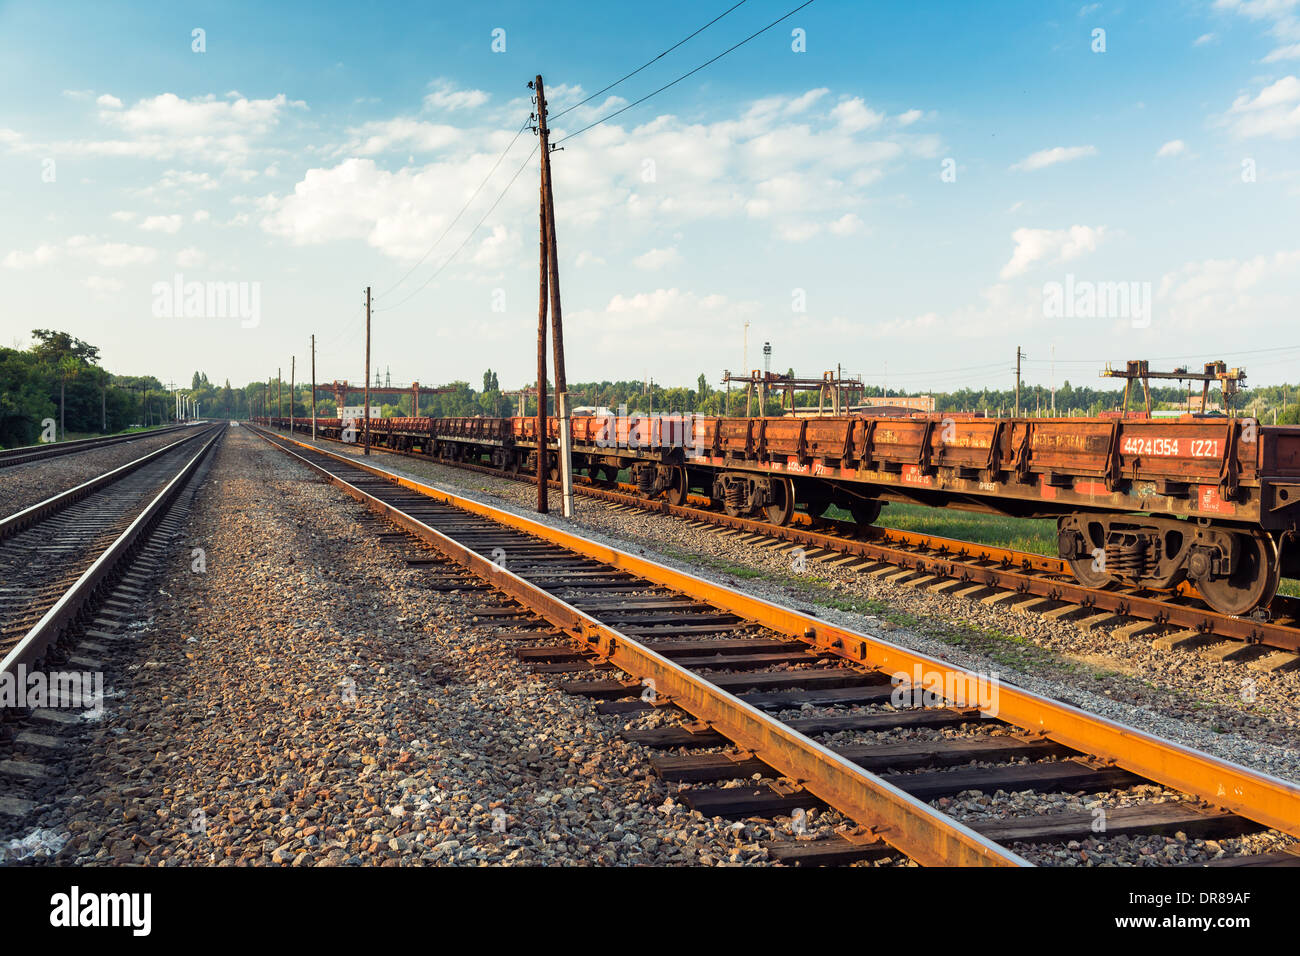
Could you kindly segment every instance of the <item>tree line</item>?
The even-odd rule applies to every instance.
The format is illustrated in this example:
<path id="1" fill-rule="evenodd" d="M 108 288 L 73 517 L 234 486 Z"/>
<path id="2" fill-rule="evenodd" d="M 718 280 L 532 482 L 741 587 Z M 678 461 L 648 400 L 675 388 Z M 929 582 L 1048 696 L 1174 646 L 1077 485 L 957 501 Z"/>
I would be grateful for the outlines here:
<path id="1" fill-rule="evenodd" d="M 60 437 L 107 433 L 168 422 L 174 418 L 174 395 L 157 377 L 117 375 L 101 367 L 99 348 L 61 331 L 38 329 L 32 331 L 33 344 L 25 350 L 0 347 L 0 447 L 34 444 L 53 421 Z M 570 408 L 607 408 L 617 412 L 691 412 L 708 415 L 745 414 L 745 390 L 713 386 L 702 372 L 692 387 L 662 384 L 651 380 L 610 380 L 569 383 Z M 520 408 L 519 390 L 502 390 L 497 373 L 488 368 L 477 390 L 466 381 L 454 381 L 437 394 L 421 396 L 415 409 L 410 392 L 375 388 L 372 399 L 384 416 L 489 417 L 516 415 Z M 186 390 L 203 418 L 243 419 L 281 409 L 303 418 L 311 416 L 310 384 L 258 380 L 239 388 L 214 384 L 205 372 L 195 371 Z M 1233 406 L 1239 414 L 1254 415 L 1266 424 L 1300 424 L 1300 389 L 1290 384 L 1253 388 L 1236 396 Z M 1015 389 L 962 389 L 934 394 L 936 410 L 1010 415 L 1015 405 Z M 1119 408 L 1124 390 L 1074 386 L 1067 380 L 1054 396 L 1057 416 L 1088 416 Z M 1021 415 L 1049 415 L 1054 400 L 1050 388 L 1022 383 L 1020 398 Z M 1151 389 L 1153 408 L 1175 410 L 1187 407 L 1186 387 L 1157 385 Z M 333 395 L 318 385 L 316 412 L 322 418 L 337 417 Z M 771 392 L 761 413 L 781 415 L 781 395 Z M 817 406 L 820 396 L 814 391 L 794 395 L 798 407 Z M 522 405 L 524 415 L 536 415 L 536 395 L 528 389 Z M 882 387 L 868 384 L 861 394 L 874 398 L 887 397 Z M 1143 408 L 1141 387 L 1134 385 L 1131 408 Z M 908 397 L 927 393 L 890 389 L 888 397 Z M 362 392 L 353 388 L 346 401 L 359 406 Z M 554 411 L 554 387 L 548 384 L 548 409 Z M 1212 388 L 1210 401 L 1217 405 L 1221 393 Z M 1198 408 L 1200 392 L 1194 388 L 1192 408 Z"/>

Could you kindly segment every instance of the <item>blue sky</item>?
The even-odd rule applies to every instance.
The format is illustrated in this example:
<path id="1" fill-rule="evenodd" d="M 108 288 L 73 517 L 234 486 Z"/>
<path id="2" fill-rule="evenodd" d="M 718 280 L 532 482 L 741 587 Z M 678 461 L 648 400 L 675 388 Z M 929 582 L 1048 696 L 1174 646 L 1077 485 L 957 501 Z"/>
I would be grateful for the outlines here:
<path id="1" fill-rule="evenodd" d="M 1300 0 L 1176 0 L 1136 3 L 815 3 L 682 83 L 565 144 L 553 159 L 570 380 L 642 377 L 680 385 L 742 369 L 745 322 L 752 368 L 770 340 L 774 367 L 813 376 L 837 365 L 874 383 L 913 389 L 1011 385 L 1016 346 L 1026 349 L 1028 382 L 1063 381 L 1094 385 L 1100 364 L 1147 357 L 1162 367 L 1220 359 L 1246 367 L 1257 385 L 1291 378 L 1300 347 Z M 316 333 L 318 379 L 361 377 L 361 289 L 376 290 L 372 361 L 401 382 L 477 381 L 489 365 L 510 388 L 528 379 L 535 363 L 537 212 L 535 137 L 525 129 L 459 220 L 449 226 L 529 115 L 527 79 L 543 73 L 555 115 L 672 45 L 735 2 L 433 4 L 123 4 L 0 2 L 0 343 L 24 345 L 31 327 L 60 327 L 101 346 L 108 368 L 186 381 L 194 368 L 238 384 L 307 362 L 309 335 Z M 750 0 L 639 75 L 553 121 L 555 140 L 663 85 L 793 8 L 799 0 Z M 237 284 L 258 315 L 158 315 L 159 289 L 181 283 Z M 1100 291 L 1063 315 L 1047 306 L 1052 287 Z"/>

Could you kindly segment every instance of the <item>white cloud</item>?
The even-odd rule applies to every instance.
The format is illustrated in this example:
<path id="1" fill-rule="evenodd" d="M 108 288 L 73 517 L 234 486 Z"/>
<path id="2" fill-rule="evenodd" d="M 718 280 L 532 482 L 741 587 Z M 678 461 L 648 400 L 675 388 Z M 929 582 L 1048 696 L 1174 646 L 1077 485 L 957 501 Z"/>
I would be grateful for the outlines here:
<path id="1" fill-rule="evenodd" d="M 652 249 L 641 255 L 633 258 L 632 263 L 636 268 L 648 271 L 655 271 L 680 262 L 681 258 L 675 247 L 661 248 Z"/>
<path id="2" fill-rule="evenodd" d="M 157 251 L 151 248 L 121 243 L 100 242 L 95 236 L 75 235 L 59 244 L 42 243 L 30 253 L 15 250 L 8 253 L 0 263 L 7 268 L 20 270 L 34 268 L 54 261 L 65 254 L 88 260 L 104 269 L 152 263 L 157 257 Z"/>
<path id="3" fill-rule="evenodd" d="M 605 265 L 607 260 L 586 250 L 582 250 L 575 259 L 575 266 L 579 268 L 589 265 Z"/>
<path id="4" fill-rule="evenodd" d="M 1098 153 L 1094 145 L 1071 147 L 1055 147 L 1038 151 L 1029 155 L 1018 163 L 1013 164 L 1010 168 L 1017 171 L 1034 171 L 1063 162 L 1073 161 L 1081 158 L 1094 156 Z"/>
<path id="5" fill-rule="evenodd" d="M 110 277 L 104 277 L 96 275 L 91 275 L 81 279 L 81 284 L 92 291 L 98 299 L 107 299 L 121 292 L 125 286 L 122 280 Z"/>
<path id="6" fill-rule="evenodd" d="M 866 192 L 909 159 L 934 155 L 942 144 L 938 136 L 905 134 L 854 98 L 832 103 L 826 91 L 818 89 L 791 96 L 766 97 L 712 123 L 689 123 L 671 115 L 653 116 L 634 128 L 607 122 L 584 135 L 585 149 L 566 152 L 555 166 L 557 195 L 562 195 L 566 231 L 615 222 L 632 230 L 644 249 L 653 244 L 653 231 L 702 220 L 714 222 L 748 218 L 762 220 L 773 235 L 795 240 L 868 201 Z M 263 197 L 261 228 L 300 244 L 359 239 L 397 259 L 414 259 L 423 255 L 485 178 L 514 136 L 515 129 L 484 129 L 455 120 L 440 124 L 400 117 L 353 128 L 345 160 L 308 170 L 288 193 Z M 531 144 L 525 139 L 510 152 L 472 211 L 459 223 L 447 251 L 487 207 L 526 158 Z M 524 185 L 537 176 L 535 156 L 485 224 L 521 221 L 535 206 L 535 194 Z M 428 148 L 434 157 L 395 168 L 369 156 L 401 148 L 401 161 L 416 143 Z M 644 178 L 647 158 L 653 161 L 655 176 Z M 466 155 L 467 143 L 480 150 Z"/>
<path id="7" fill-rule="evenodd" d="M 39 245 L 30 253 L 19 250 L 14 250 L 8 253 L 0 263 L 6 268 L 18 270 L 25 270 L 47 264 L 58 258 L 60 250 L 55 246 L 43 243 Z"/>
<path id="8" fill-rule="evenodd" d="M 794 222 L 778 226 L 778 236 L 785 241 L 794 242 L 804 242 L 816 236 L 821 230 L 821 225 L 811 222 Z"/>
<path id="9" fill-rule="evenodd" d="M 188 247 L 177 252 L 175 257 L 175 261 L 178 268 L 191 268 L 202 264 L 206 261 L 207 257 L 206 253 L 194 247 Z"/>
<path id="10" fill-rule="evenodd" d="M 1012 238 L 1016 245 L 1011 258 L 1001 271 L 1000 276 L 1004 280 L 1023 274 L 1035 263 L 1042 261 L 1068 261 L 1095 250 L 1106 230 L 1104 226 L 1092 227 L 1076 224 L 1067 229 L 1057 230 L 1022 228 L 1013 231 Z"/>
<path id="11" fill-rule="evenodd" d="M 1251 19 L 1263 19 L 1279 17 L 1300 8 L 1300 0 L 1215 0 L 1214 8 L 1236 12 L 1244 15 Z"/>
<path id="12" fill-rule="evenodd" d="M 1268 136 L 1283 139 L 1290 139 L 1300 134 L 1300 81 L 1294 74 L 1278 80 L 1262 90 L 1253 98 L 1244 93 L 1235 99 L 1225 118 L 1235 136 L 1241 138 Z"/>
<path id="13" fill-rule="evenodd" d="M 490 269 L 499 270 L 509 262 L 511 255 L 522 247 L 521 237 L 518 232 L 499 224 L 491 227 L 487 235 L 478 239 L 478 243 L 469 259 L 473 264 Z"/>
<path id="14" fill-rule="evenodd" d="M 79 235 L 69 238 L 64 245 L 72 255 L 89 260 L 102 268 L 117 268 L 152 263 L 157 257 L 157 250 L 152 248 L 121 243 L 101 242 L 90 236 Z"/>
<path id="15" fill-rule="evenodd" d="M 165 191 L 176 191 L 183 194 L 189 190 L 210 191 L 220 188 L 220 183 L 210 173 L 187 170 L 170 169 L 165 171 L 157 183 L 140 191 L 142 195 L 153 195 Z"/>
<path id="16" fill-rule="evenodd" d="M 489 94 L 479 89 L 457 89 L 455 85 L 445 80 L 434 81 L 434 90 L 425 96 L 424 101 L 425 107 L 432 110 L 451 111 L 476 108 L 485 104 L 489 98 Z"/>
<path id="17" fill-rule="evenodd" d="M 1215 9 L 1230 11 L 1244 16 L 1253 21 L 1263 21 L 1269 24 L 1268 33 L 1277 40 L 1283 41 L 1284 45 L 1273 50 L 1264 58 L 1264 62 L 1271 63 L 1300 57 L 1300 22 L 1300 0 L 1215 0 Z"/>
<path id="18" fill-rule="evenodd" d="M 912 109 L 901 114 L 896 118 L 898 123 L 903 126 L 909 126 L 921 119 L 924 116 L 923 111 L 916 109 Z"/>
<path id="19" fill-rule="evenodd" d="M 192 217 L 192 221 L 196 223 L 207 222 L 210 218 L 210 214 L 208 210 L 202 209 L 194 210 Z"/>
<path id="20" fill-rule="evenodd" d="M 823 97 L 830 92 L 828 88 L 822 87 L 809 90 L 803 94 L 785 103 L 782 111 L 787 115 L 794 115 L 802 113 L 807 110 Z"/>
<path id="21" fill-rule="evenodd" d="M 137 218 L 138 214 L 137 212 L 120 210 L 112 212 L 111 217 L 114 221 L 124 222 L 130 222 Z"/>
<path id="22" fill-rule="evenodd" d="M 854 133 L 879 126 L 884 119 L 884 115 L 869 108 L 861 98 L 856 97 L 841 102 L 831 110 L 831 115 L 845 131 Z"/>
<path id="23" fill-rule="evenodd" d="M 1199 36 L 1193 43 L 1194 46 L 1203 46 L 1213 41 L 1217 36 L 1213 33 L 1207 33 Z"/>
<path id="24" fill-rule="evenodd" d="M 306 106 L 300 101 L 290 102 L 283 93 L 270 99 L 250 100 L 243 98 L 222 101 L 211 95 L 184 99 L 171 92 L 140 100 L 124 112 L 101 114 L 101 118 L 129 132 L 145 134 L 163 134 L 171 136 L 206 135 L 221 133 L 266 133 L 276 126 L 287 106 Z"/>
<path id="25" fill-rule="evenodd" d="M 183 217 L 177 213 L 169 215 L 156 215 L 145 218 L 140 224 L 139 228 L 146 231 L 153 231 L 173 234 L 179 231 L 183 222 Z"/>
<path id="26" fill-rule="evenodd" d="M 1157 158 L 1163 158 L 1176 156 L 1182 154 L 1186 149 L 1186 145 L 1184 141 L 1178 139 L 1165 142 L 1156 153 Z"/>
<path id="27" fill-rule="evenodd" d="M 88 138 L 47 143 L 22 143 L 25 151 L 56 155 L 124 157 L 165 160 L 180 156 L 190 157 L 197 161 L 222 165 L 242 162 L 254 148 L 255 141 L 275 129 L 289 108 L 306 108 L 302 101 L 290 101 L 283 93 L 269 99 L 250 100 L 243 98 L 220 100 L 211 95 L 184 99 L 172 93 L 141 99 L 126 109 L 117 98 L 106 94 L 99 97 L 97 118 L 104 126 L 120 134 L 117 138 Z"/>
<path id="28" fill-rule="evenodd" d="M 389 120 L 369 122 L 349 131 L 351 139 L 336 151 L 336 155 L 349 155 L 372 156 L 396 149 L 403 151 L 436 152 L 461 141 L 464 136 L 464 130 L 451 125 L 426 122 L 408 118 L 397 118 Z"/>
<path id="29" fill-rule="evenodd" d="M 759 311 L 756 303 L 735 301 L 722 294 L 699 294 L 674 287 L 639 293 L 614 295 L 603 309 L 566 312 L 565 325 L 574 330 L 574 339 L 566 341 L 566 348 L 573 350 L 572 342 L 582 341 L 580 348 L 589 352 L 592 359 L 616 359 L 626 364 L 628 341 L 647 341 L 651 335 L 657 347 L 653 350 L 666 358 L 674 354 L 706 354 L 708 349 L 737 349 L 743 321 Z M 651 366 L 647 371 L 657 374 Z"/>
<path id="30" fill-rule="evenodd" d="M 1296 292 L 1295 278 L 1300 269 L 1300 248 L 1246 259 L 1211 259 L 1187 262 L 1182 268 L 1162 276 L 1156 297 L 1171 320 L 1185 325 L 1221 329 L 1224 322 L 1237 318 L 1249 321 L 1251 329 L 1258 328 L 1269 318 L 1280 319 L 1285 329 L 1292 316 Z M 1279 280 L 1291 280 L 1285 285 L 1279 284 Z"/>
<path id="31" fill-rule="evenodd" d="M 860 217 L 852 213 L 848 213 L 829 224 L 828 228 L 832 234 L 843 236 L 851 235 L 861 231 L 864 224 Z"/>

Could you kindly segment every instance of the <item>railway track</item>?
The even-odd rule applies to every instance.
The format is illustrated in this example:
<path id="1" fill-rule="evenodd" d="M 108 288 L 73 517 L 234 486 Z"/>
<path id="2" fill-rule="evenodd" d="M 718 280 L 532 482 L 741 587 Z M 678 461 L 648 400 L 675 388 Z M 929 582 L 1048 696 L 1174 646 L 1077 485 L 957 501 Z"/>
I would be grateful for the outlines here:
<path id="1" fill-rule="evenodd" d="M 1300 599 L 1281 595 L 1274 598 L 1266 613 L 1243 617 L 1222 614 L 1208 607 L 1186 581 L 1170 593 L 1112 585 L 1098 590 L 1077 584 L 1063 559 L 933 535 L 827 519 L 812 519 L 799 512 L 792 523 L 784 526 L 711 509 L 707 499 L 691 494 L 683 505 L 640 496 L 633 486 L 602 487 L 587 479 L 575 478 L 574 492 L 622 507 L 651 511 L 736 533 L 736 540 L 753 547 L 802 548 L 805 560 L 838 565 L 900 584 L 1039 613 L 1049 619 L 1067 621 L 1088 629 L 1110 627 L 1122 638 L 1147 638 L 1168 649 L 1199 649 L 1213 660 L 1244 660 L 1260 670 L 1300 669 Z M 381 448 L 377 450 L 535 485 L 537 477 L 461 460 L 435 458 L 419 453 Z"/>
<path id="2" fill-rule="evenodd" d="M 136 432 L 126 435 L 118 435 L 18 447 L 9 449 L 0 449 L 0 468 L 13 466 L 105 447 L 144 438 L 181 431 L 191 426 L 178 425 Z"/>
<path id="3" fill-rule="evenodd" d="M 562 681 L 561 688 L 615 714 L 680 714 L 676 724 L 626 733 L 631 739 L 663 752 L 653 763 L 664 779 L 688 785 L 677 797 L 708 816 L 791 816 L 794 838 L 768 850 L 785 862 L 814 864 L 908 859 L 927 865 L 1025 865 L 1020 848 L 1079 839 L 1098 833 L 1098 809 L 1048 814 L 1046 808 L 987 819 L 958 819 L 935 806 L 971 790 L 993 795 L 1099 794 L 1101 830 L 1108 838 L 1165 833 L 1221 840 L 1270 830 L 1267 853 L 1225 856 L 1214 865 L 1300 865 L 1292 838 L 1300 833 L 1300 787 L 1157 738 L 938 660 L 486 505 L 304 443 L 254 428 L 262 438 L 334 483 L 434 551 L 409 560 L 431 569 L 431 591 L 493 590 L 499 599 L 474 610 L 481 622 L 510 629 L 497 637 L 514 645 L 519 660 Z M 820 807 L 833 807 L 857 825 L 832 841 L 798 841 L 799 815 Z"/>
<path id="4" fill-rule="evenodd" d="M 0 735 L 6 752 L 0 758 L 0 815 L 18 824 L 38 810 L 65 782 L 60 778 L 61 731 L 81 723 L 83 714 L 103 713 L 103 658 L 111 644 L 125 639 L 150 577 L 158 572 L 171 536 L 179 532 L 199 475 L 225 430 L 220 425 L 195 431 L 164 448 L 0 521 L 0 678 L 8 689 Z"/>
<path id="5" fill-rule="evenodd" d="M 215 441 L 223 426 L 202 429 L 81 485 L 0 520 L 0 664 L 0 673 L 21 664 L 33 665 L 57 638 L 61 629 L 73 622 L 142 536 Z"/>

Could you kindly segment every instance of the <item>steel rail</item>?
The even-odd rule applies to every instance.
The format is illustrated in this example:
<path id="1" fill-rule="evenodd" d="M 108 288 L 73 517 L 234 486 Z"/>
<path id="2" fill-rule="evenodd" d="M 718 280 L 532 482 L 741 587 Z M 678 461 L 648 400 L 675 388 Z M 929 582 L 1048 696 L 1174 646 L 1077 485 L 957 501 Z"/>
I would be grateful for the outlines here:
<path id="1" fill-rule="evenodd" d="M 0 468 L 41 460 L 112 445 L 175 431 L 190 426 L 182 425 L 174 425 L 132 433 L 127 435 L 116 435 L 17 447 L 9 449 L 0 449 Z"/>
<path id="2" fill-rule="evenodd" d="M 840 811 L 907 856 L 925 865 L 1030 865 L 1028 861 L 787 726 L 767 714 L 541 588 L 280 443 L 288 441 L 333 460 L 500 523 L 504 514 L 485 507 L 469 508 L 472 502 L 295 440 L 270 435 L 254 428 L 254 433 L 447 556 L 525 606 L 587 648 L 597 651 L 630 675 L 654 681 L 657 699 L 669 700 L 729 738 L 786 777 L 799 780 L 808 791 Z M 529 521 L 522 529 L 536 534 Z"/>
<path id="3" fill-rule="evenodd" d="M 5 539 L 85 498 L 104 487 L 113 483 L 152 461 L 200 435 L 202 431 L 197 431 L 163 447 L 124 464 L 63 492 L 54 495 L 0 520 L 0 541 Z"/>
<path id="4" fill-rule="evenodd" d="M 780 538 L 801 545 L 846 553 L 924 573 L 1108 612 L 1211 635 L 1300 653 L 1300 628 L 1276 622 L 1223 614 L 1214 610 L 1175 603 L 1178 599 L 1197 596 L 1193 588 L 1181 587 L 1172 600 L 1131 590 L 1090 589 L 1070 579 L 1050 576 L 1059 573 L 1052 559 L 1006 549 L 893 529 L 873 527 L 866 538 L 857 539 L 825 534 L 804 526 L 777 526 L 762 521 L 719 513 L 584 485 L 583 494 L 656 512 Z M 498 476 L 515 477 L 482 465 L 410 455 L 430 462 Z M 878 543 L 880 537 L 898 536 L 912 547 L 928 548 L 936 553 L 926 554 Z M 518 481 L 536 481 L 535 477 L 519 475 Z M 979 561 L 995 562 L 980 566 Z"/>
<path id="5" fill-rule="evenodd" d="M 224 426 L 217 425 L 196 433 L 194 437 L 211 436 L 117 538 L 113 541 L 0 662 L 0 673 L 12 673 L 19 665 L 34 666 L 59 637 L 64 627 L 80 613 L 103 582 L 153 528 L 208 453 L 224 434 Z M 173 449 L 183 442 L 178 442 L 166 447 Z"/>
<path id="6" fill-rule="evenodd" d="M 982 712 L 1120 768 L 1198 798 L 1269 827 L 1300 837 L 1300 785 L 1189 748 L 1017 687 L 999 684 L 994 704 Z M 857 632 L 536 521 L 474 501 L 371 465 L 282 436 L 279 440 L 290 442 L 451 506 L 478 515 L 708 603 L 851 662 L 910 677 L 919 668 L 922 674 L 934 675 L 947 686 L 969 686 L 989 678 L 865 633 Z M 580 635 L 590 644 L 617 655 L 627 638 L 588 629 Z"/>

